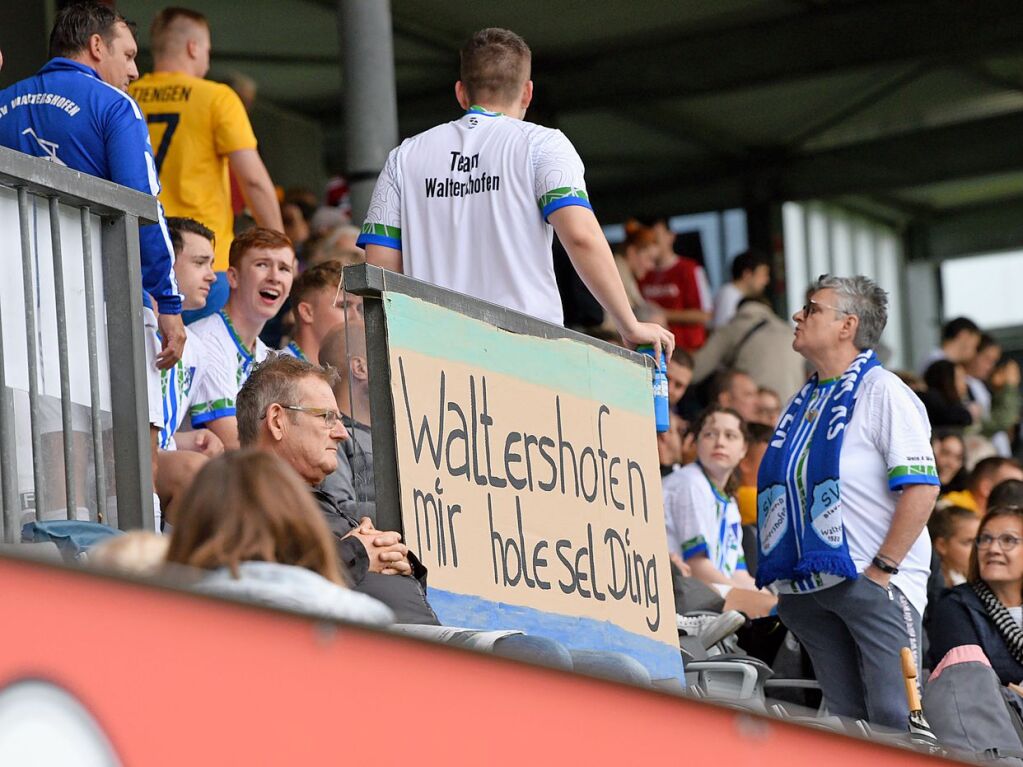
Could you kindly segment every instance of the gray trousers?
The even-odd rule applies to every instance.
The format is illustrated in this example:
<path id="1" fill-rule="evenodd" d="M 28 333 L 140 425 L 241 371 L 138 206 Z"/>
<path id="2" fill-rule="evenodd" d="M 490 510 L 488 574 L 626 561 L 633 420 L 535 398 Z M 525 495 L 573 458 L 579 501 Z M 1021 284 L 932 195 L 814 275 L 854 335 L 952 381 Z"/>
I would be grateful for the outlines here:
<path id="1" fill-rule="evenodd" d="M 830 714 L 863 720 L 905 732 L 908 724 L 908 710 L 900 654 L 901 648 L 908 647 L 913 651 L 919 671 L 920 657 L 919 639 L 922 629 L 921 617 L 897 587 L 884 588 L 862 576 L 820 591 L 794 595 L 784 594 L 779 597 L 778 616 L 807 650 L 822 690 L 825 704 Z"/>

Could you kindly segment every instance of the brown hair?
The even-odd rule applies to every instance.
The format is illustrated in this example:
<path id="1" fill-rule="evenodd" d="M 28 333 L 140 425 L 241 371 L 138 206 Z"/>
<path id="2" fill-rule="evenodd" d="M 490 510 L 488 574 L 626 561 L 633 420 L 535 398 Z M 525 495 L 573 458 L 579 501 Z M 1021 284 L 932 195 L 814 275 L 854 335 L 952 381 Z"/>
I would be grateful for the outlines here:
<path id="1" fill-rule="evenodd" d="M 187 24 L 200 25 L 208 28 L 208 22 L 205 16 L 200 12 L 180 7 L 167 7 L 160 11 L 153 20 L 150 30 L 150 44 L 152 55 L 158 58 L 170 52 L 172 39 L 175 35 L 181 36 Z M 182 19 L 185 23 L 175 23 Z"/>
<path id="2" fill-rule="evenodd" d="M 712 415 L 723 414 L 734 416 L 739 424 L 739 430 L 747 447 L 751 441 L 749 427 L 740 414 L 734 409 L 715 404 L 709 406 L 701 412 L 689 432 L 698 441 L 701 430 Z M 727 496 L 733 497 L 737 491 L 741 482 L 738 470 L 733 470 L 723 490 Z"/>
<path id="3" fill-rule="evenodd" d="M 630 247 L 641 248 L 657 243 L 657 237 L 652 227 L 645 226 L 636 219 L 629 219 L 624 226 L 626 236 L 623 244 L 626 248 Z"/>
<path id="4" fill-rule="evenodd" d="M 272 562 L 306 568 L 335 583 L 345 583 L 330 532 L 305 483 L 282 459 L 263 451 L 243 450 L 226 453 L 208 462 L 196 476 L 177 509 L 176 520 L 166 558 L 167 562 L 210 570 L 226 567 L 237 577 L 239 564 L 246 561 Z"/>
<path id="5" fill-rule="evenodd" d="M 166 222 L 173 249 L 175 256 L 179 256 L 184 246 L 183 233 L 187 232 L 202 237 L 215 246 L 215 233 L 203 224 L 193 219 L 185 217 L 167 217 Z"/>
<path id="6" fill-rule="evenodd" d="M 260 227 L 254 227 L 236 236 L 230 246 L 229 257 L 229 267 L 239 268 L 242 258 L 252 249 L 264 250 L 271 250 L 283 248 L 294 250 L 291 240 L 284 235 L 276 231 Z"/>
<path id="7" fill-rule="evenodd" d="M 460 51 L 460 78 L 471 102 L 479 101 L 506 104 L 517 99 L 530 76 L 531 52 L 528 46 L 520 36 L 508 30 L 499 28 L 486 28 L 475 33 Z"/>
<path id="8" fill-rule="evenodd" d="M 291 303 L 294 307 L 306 299 L 308 295 L 325 288 L 329 288 L 336 291 L 341 279 L 343 264 L 337 260 L 328 260 L 306 269 L 294 280 L 290 293 Z"/>
<path id="9" fill-rule="evenodd" d="M 267 409 L 273 404 L 290 405 L 301 404 L 294 401 L 298 398 L 297 383 L 305 377 L 315 377 L 325 381 L 333 390 L 339 377 L 335 368 L 315 365 L 283 353 L 270 354 L 263 362 L 253 367 L 248 378 L 242 386 L 236 398 L 236 418 L 240 445 L 244 447 L 256 445 L 259 432 L 259 423 L 265 416 Z"/>
<path id="10" fill-rule="evenodd" d="M 101 3 L 91 1 L 71 3 L 58 12 L 49 40 L 49 57 L 71 57 L 87 49 L 93 35 L 98 34 L 108 49 L 116 36 L 116 25 L 123 22 L 135 37 L 135 24 L 127 20 L 115 10 Z"/>
<path id="11" fill-rule="evenodd" d="M 1000 517 L 1012 517 L 1023 523 L 1023 507 L 1017 506 L 998 506 L 988 510 L 982 519 L 978 529 L 978 536 L 982 533 L 989 522 Z M 971 583 L 982 581 L 979 568 L 978 546 L 974 545 L 971 551 L 967 579 Z"/>
<path id="12" fill-rule="evenodd" d="M 979 461 L 974 467 L 969 476 L 968 483 L 969 489 L 974 490 L 979 487 L 981 480 L 993 478 L 1001 469 L 1007 466 L 1018 468 L 1023 468 L 1023 465 L 1017 459 L 1000 456 L 990 456 Z"/>

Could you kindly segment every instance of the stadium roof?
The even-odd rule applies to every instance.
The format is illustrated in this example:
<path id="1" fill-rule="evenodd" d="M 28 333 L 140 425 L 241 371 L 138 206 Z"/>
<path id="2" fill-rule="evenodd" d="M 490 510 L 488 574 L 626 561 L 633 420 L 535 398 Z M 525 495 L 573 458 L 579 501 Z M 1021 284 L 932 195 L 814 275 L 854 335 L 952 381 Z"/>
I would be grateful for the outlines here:
<path id="1" fill-rule="evenodd" d="M 407 136 L 458 114 L 453 92 L 458 47 L 471 32 L 483 26 L 506 26 L 522 34 L 533 48 L 536 95 L 529 119 L 565 130 L 587 165 L 588 185 L 605 221 L 631 213 L 677 213 L 791 199 L 838 198 L 895 218 L 909 218 L 1023 198 L 1023 13 L 1018 0 L 965 3 L 952 0 L 643 0 L 634 4 L 601 0 L 392 0 L 400 133 Z M 342 165 L 341 72 L 334 0 L 249 0 L 243 7 L 230 0 L 208 0 L 202 5 L 214 28 L 214 75 L 234 68 L 258 80 L 261 97 L 317 120 L 326 131 L 331 162 Z M 164 3 L 151 0 L 119 0 L 119 9 L 145 21 Z"/>

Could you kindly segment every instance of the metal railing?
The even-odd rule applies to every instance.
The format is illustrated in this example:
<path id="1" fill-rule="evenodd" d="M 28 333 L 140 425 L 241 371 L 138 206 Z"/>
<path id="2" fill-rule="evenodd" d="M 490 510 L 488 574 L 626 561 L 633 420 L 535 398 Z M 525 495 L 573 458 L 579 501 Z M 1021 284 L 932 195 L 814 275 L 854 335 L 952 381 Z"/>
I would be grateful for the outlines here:
<path id="1" fill-rule="evenodd" d="M 33 518 L 89 519 L 126 528 L 153 527 L 153 511 L 138 226 L 157 220 L 156 198 L 37 158 L 0 147 L 0 261 L 6 277 L 0 284 L 0 531 L 4 543 L 19 542 L 22 523 Z"/>

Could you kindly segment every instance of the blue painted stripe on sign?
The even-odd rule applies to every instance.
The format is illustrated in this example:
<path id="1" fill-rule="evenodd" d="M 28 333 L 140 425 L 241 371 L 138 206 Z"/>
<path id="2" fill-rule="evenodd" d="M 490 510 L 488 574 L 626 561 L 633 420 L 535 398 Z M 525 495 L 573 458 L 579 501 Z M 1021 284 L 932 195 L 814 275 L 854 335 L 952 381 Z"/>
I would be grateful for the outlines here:
<path id="1" fill-rule="evenodd" d="M 430 604 L 444 625 L 488 630 L 513 629 L 558 641 L 571 649 L 609 650 L 623 653 L 636 659 L 648 669 L 653 679 L 678 679 L 684 684 L 682 660 L 679 648 L 626 630 L 610 622 L 545 612 L 532 608 L 497 602 L 474 596 L 460 594 L 431 587 L 428 592 Z M 662 606 L 661 620 L 674 621 L 674 604 L 669 594 L 667 607 Z"/>

